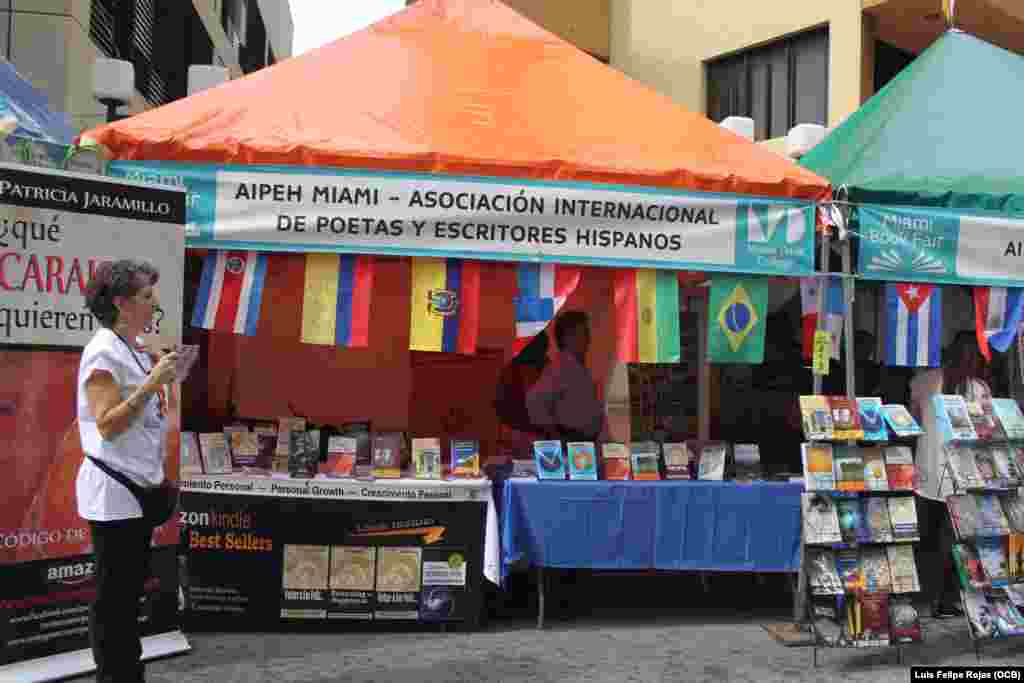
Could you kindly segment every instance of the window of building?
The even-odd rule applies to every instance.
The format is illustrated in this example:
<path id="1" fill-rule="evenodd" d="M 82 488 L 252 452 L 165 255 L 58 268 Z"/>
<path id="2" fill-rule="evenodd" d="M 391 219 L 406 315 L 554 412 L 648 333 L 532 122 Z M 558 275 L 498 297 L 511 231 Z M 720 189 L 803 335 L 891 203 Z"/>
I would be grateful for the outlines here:
<path id="1" fill-rule="evenodd" d="M 881 89 L 901 71 L 911 63 L 915 57 L 913 53 L 907 52 L 882 41 L 876 41 L 875 45 L 874 72 L 874 84 L 873 93 Z"/>
<path id="2" fill-rule="evenodd" d="M 710 61 L 706 65 L 707 89 L 707 115 L 716 122 L 732 115 L 751 117 L 755 122 L 755 139 L 760 140 L 783 136 L 797 123 L 816 123 L 827 126 L 829 34 L 826 26 L 755 48 Z"/>

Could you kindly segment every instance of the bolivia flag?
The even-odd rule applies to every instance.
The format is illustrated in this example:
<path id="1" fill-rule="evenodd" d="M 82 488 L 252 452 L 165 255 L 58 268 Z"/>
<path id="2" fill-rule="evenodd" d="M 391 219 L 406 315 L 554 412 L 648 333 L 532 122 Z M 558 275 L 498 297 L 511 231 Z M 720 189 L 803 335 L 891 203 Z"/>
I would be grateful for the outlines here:
<path id="1" fill-rule="evenodd" d="M 411 268 L 412 281 L 410 331 L 410 350 L 471 354 L 475 353 L 479 328 L 480 278 L 480 263 L 458 259 L 446 259 L 413 257 Z"/>
<path id="2" fill-rule="evenodd" d="M 306 254 L 302 316 L 301 341 L 305 343 L 354 347 L 368 347 L 369 314 L 374 272 L 372 256 L 320 253 Z"/>
<path id="3" fill-rule="evenodd" d="M 679 286 L 676 271 L 641 269 L 623 269 L 615 272 L 614 295 L 618 336 L 618 357 L 623 362 L 660 363 L 674 363 L 680 361 Z"/>

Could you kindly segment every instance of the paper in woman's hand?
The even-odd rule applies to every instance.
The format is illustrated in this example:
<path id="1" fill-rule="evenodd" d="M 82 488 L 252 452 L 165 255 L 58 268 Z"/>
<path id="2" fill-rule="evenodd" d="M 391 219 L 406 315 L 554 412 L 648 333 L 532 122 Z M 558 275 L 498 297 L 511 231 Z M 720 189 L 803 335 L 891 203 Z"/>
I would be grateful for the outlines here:
<path id="1" fill-rule="evenodd" d="M 198 345 L 184 345 L 177 350 L 178 356 L 175 367 L 175 377 L 178 382 L 183 382 L 187 377 L 189 373 L 199 356 L 199 349 Z"/>

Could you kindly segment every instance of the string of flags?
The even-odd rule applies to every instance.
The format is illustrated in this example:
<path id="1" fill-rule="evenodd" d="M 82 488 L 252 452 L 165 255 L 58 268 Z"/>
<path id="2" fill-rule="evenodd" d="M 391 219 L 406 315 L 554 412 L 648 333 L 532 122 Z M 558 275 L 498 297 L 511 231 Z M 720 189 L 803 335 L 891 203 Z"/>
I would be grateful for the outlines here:
<path id="1" fill-rule="evenodd" d="M 480 262 L 450 258 L 411 258 L 410 350 L 468 354 L 476 353 L 479 338 L 482 279 Z M 367 255 L 311 253 L 304 256 L 300 341 L 304 343 L 364 349 L 370 345 L 370 313 L 374 290 L 376 257 Z M 674 363 L 681 358 L 679 271 L 629 268 L 615 270 L 613 296 L 618 359 L 628 363 Z M 268 254 L 250 251 L 209 251 L 205 257 L 190 325 L 207 330 L 253 336 L 259 326 L 268 270 Z M 760 363 L 764 362 L 769 280 L 763 277 L 711 273 L 707 333 L 707 360 L 716 363 Z M 885 283 L 885 332 L 883 360 L 886 365 L 904 367 L 937 367 L 941 364 L 943 332 L 943 288 L 933 283 Z M 549 326 L 582 281 L 582 267 L 557 264 L 520 263 L 516 265 L 515 319 L 511 347 L 515 354 Z M 993 349 L 1005 354 L 1024 327 L 1024 288 L 973 287 L 976 333 L 980 352 L 991 362 Z M 847 314 L 840 279 L 813 277 L 800 279 L 803 356 L 809 357 L 817 324 L 819 287 L 825 286 L 826 329 L 832 333 L 831 357 L 838 359 L 843 317 Z"/>

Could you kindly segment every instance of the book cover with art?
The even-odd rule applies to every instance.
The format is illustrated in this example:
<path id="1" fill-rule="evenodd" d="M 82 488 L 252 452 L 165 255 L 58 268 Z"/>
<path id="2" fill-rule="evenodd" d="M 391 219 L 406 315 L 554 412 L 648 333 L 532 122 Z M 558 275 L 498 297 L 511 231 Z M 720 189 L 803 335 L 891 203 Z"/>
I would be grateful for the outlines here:
<path id="1" fill-rule="evenodd" d="M 909 491 L 914 489 L 915 467 L 911 449 L 905 446 L 891 446 L 886 448 L 884 452 L 889 489 L 895 491 L 904 490 Z"/>
<path id="2" fill-rule="evenodd" d="M 808 584 L 813 595 L 843 595 L 844 587 L 838 575 L 835 552 L 827 549 L 809 548 L 806 555 L 808 564 Z"/>
<path id="3" fill-rule="evenodd" d="M 229 454 L 235 467 L 240 469 L 244 465 L 251 465 L 252 463 L 244 463 L 240 462 L 235 451 L 240 439 L 237 435 L 249 432 L 249 428 L 243 424 L 233 424 L 225 426 L 222 430 L 225 436 L 225 439 L 228 445 Z"/>
<path id="4" fill-rule="evenodd" d="M 989 447 L 989 451 L 991 455 L 993 467 L 998 481 L 1001 485 L 997 488 L 1016 488 L 1020 486 L 1021 482 L 1018 470 L 1011 459 L 1011 452 L 1008 446 L 1001 444 L 994 444 Z"/>
<path id="5" fill-rule="evenodd" d="M 990 601 L 995 614 L 997 630 L 1001 637 L 1006 637 L 1024 635 L 1024 616 L 1009 599 L 1003 597 L 991 596 Z"/>
<path id="6" fill-rule="evenodd" d="M 702 445 L 700 455 L 698 475 L 698 479 L 705 480 L 721 481 L 724 479 L 726 464 L 728 447 L 726 443 L 722 442 L 710 442 Z"/>
<path id="7" fill-rule="evenodd" d="M 1005 515 L 1011 530 L 1020 533 L 1024 533 L 1024 498 L 1018 492 L 1010 495 L 1001 497 L 1001 501 Z"/>
<path id="8" fill-rule="evenodd" d="M 738 443 L 733 446 L 733 460 L 735 471 L 735 479 L 738 481 L 752 481 L 761 479 L 763 475 L 761 463 L 759 444 Z"/>
<path id="9" fill-rule="evenodd" d="M 920 426 L 905 406 L 898 404 L 887 404 L 883 406 L 883 414 L 890 428 L 897 437 L 909 437 L 921 435 L 923 431 Z"/>
<path id="10" fill-rule="evenodd" d="M 1009 579 L 1013 582 L 1018 582 L 1024 579 L 1024 534 L 1014 532 L 1007 535 L 1007 563 Z"/>
<path id="11" fill-rule="evenodd" d="M 864 465 L 864 472 L 865 490 L 870 491 L 889 491 L 887 472 L 883 449 L 879 447 L 868 447 L 860 449 Z"/>
<path id="12" fill-rule="evenodd" d="M 570 480 L 583 480 L 596 481 L 598 477 L 595 447 L 594 442 L 568 442 L 566 446 Z"/>
<path id="13" fill-rule="evenodd" d="M 1024 484 L 1024 446 L 1016 444 L 1009 444 L 1008 449 L 1009 463 L 1011 468 L 1015 467 L 1017 472 L 1017 477 Z"/>
<path id="14" fill-rule="evenodd" d="M 857 599 L 861 603 L 862 616 L 862 630 L 861 639 L 867 646 L 886 646 L 890 644 L 889 595 L 883 592 L 871 592 L 857 596 Z"/>
<path id="15" fill-rule="evenodd" d="M 288 458 L 291 446 L 291 438 L 290 433 L 293 431 L 306 431 L 306 422 L 305 418 L 297 417 L 278 417 L 278 435 L 275 456 L 280 457 Z"/>
<path id="16" fill-rule="evenodd" d="M 457 478 L 480 478 L 480 445 L 478 441 L 470 439 L 453 439 L 451 443 L 451 476 Z"/>
<path id="17" fill-rule="evenodd" d="M 837 511 L 834 499 L 822 493 L 804 492 L 801 497 L 803 533 L 805 543 L 810 545 L 819 544 L 837 544 L 842 542 L 842 538 Z"/>
<path id="18" fill-rule="evenodd" d="M 1008 482 L 1004 472 L 1001 472 L 999 466 L 996 462 L 995 455 L 992 448 L 987 445 L 980 445 L 975 450 L 975 463 L 983 484 L 985 488 L 992 489 L 1006 489 L 1008 486 Z"/>
<path id="19" fill-rule="evenodd" d="M 246 429 L 245 431 L 234 431 L 227 433 L 231 454 L 232 461 L 235 468 L 257 468 L 259 456 L 259 438 L 257 434 Z"/>
<path id="20" fill-rule="evenodd" d="M 199 434 L 199 441 L 203 459 L 206 469 L 206 474 L 232 474 L 232 464 L 227 442 L 222 432 Z"/>
<path id="21" fill-rule="evenodd" d="M 412 457 L 415 477 L 421 479 L 442 479 L 442 454 L 440 438 L 414 438 L 411 443 Z"/>
<path id="22" fill-rule="evenodd" d="M 677 442 L 663 443 L 663 454 L 665 465 L 665 471 L 666 479 L 677 479 L 690 480 L 690 451 L 685 443 Z"/>
<path id="23" fill-rule="evenodd" d="M 181 432 L 179 468 L 180 477 L 185 478 L 197 475 L 201 475 L 204 471 L 202 459 L 198 442 L 194 432 Z"/>
<path id="24" fill-rule="evenodd" d="M 354 474 L 357 446 L 355 438 L 335 435 L 328 438 L 327 458 L 325 472 L 328 477 L 351 478 Z"/>
<path id="25" fill-rule="evenodd" d="M 893 642 L 902 644 L 920 642 L 922 638 L 919 614 L 912 601 L 909 597 L 890 596 L 890 628 L 891 638 Z"/>
<path id="26" fill-rule="evenodd" d="M 329 546 L 285 544 L 283 548 L 281 617 L 291 619 L 326 619 L 328 601 L 327 596 L 329 580 Z"/>
<path id="27" fill-rule="evenodd" d="M 915 593 L 921 590 L 919 576 L 917 570 L 913 546 L 907 544 L 894 544 L 885 546 L 891 577 L 892 593 Z"/>
<path id="28" fill-rule="evenodd" d="M 962 588 L 966 591 L 985 591 L 990 587 L 976 549 L 970 544 L 959 543 L 953 546 L 953 557 L 955 569 Z"/>
<path id="29" fill-rule="evenodd" d="M 255 467 L 264 470 L 270 470 L 276 453 L 278 429 L 276 425 L 257 425 L 253 430 L 257 437 L 258 453 Z"/>
<path id="30" fill-rule="evenodd" d="M 319 430 L 297 431 L 293 430 L 289 433 L 291 444 L 288 461 L 288 472 L 290 477 L 297 478 L 314 478 L 318 472 L 319 466 L 319 442 L 320 434 Z"/>
<path id="31" fill-rule="evenodd" d="M 357 546 L 331 546 L 330 551 L 330 563 L 329 582 L 330 596 L 327 611 L 327 619 L 369 620 L 373 618 L 375 606 L 376 548 Z"/>
<path id="32" fill-rule="evenodd" d="M 975 496 L 978 512 L 978 521 L 977 534 L 982 535 L 1003 535 L 1009 533 L 1009 525 L 998 496 L 987 494 Z"/>
<path id="33" fill-rule="evenodd" d="M 975 543 L 979 559 L 986 578 L 993 587 L 1004 586 L 1008 582 L 1009 576 L 1006 537 L 977 537 Z"/>
<path id="34" fill-rule="evenodd" d="M 372 443 L 372 425 L 368 420 L 358 422 L 351 422 L 343 424 L 339 430 L 338 435 L 355 439 L 356 443 L 356 457 L 354 471 L 355 478 L 366 479 L 372 479 L 374 474 Z"/>
<path id="35" fill-rule="evenodd" d="M 828 440 L 833 438 L 833 424 L 830 407 L 826 396 L 812 395 L 810 396 L 801 396 L 799 399 L 802 421 L 805 437 L 808 441 Z"/>
<path id="36" fill-rule="evenodd" d="M 890 519 L 893 529 L 894 540 L 916 540 L 919 536 L 919 531 L 914 496 L 900 496 L 887 498 Z"/>
<path id="37" fill-rule="evenodd" d="M 852 544 L 870 541 L 870 530 L 865 518 L 863 505 L 861 500 L 857 498 L 838 498 L 836 503 L 842 542 Z"/>
<path id="38" fill-rule="evenodd" d="M 845 445 L 836 445 L 833 449 L 836 484 L 837 491 L 856 492 L 865 491 L 864 470 L 864 462 L 858 447 Z"/>
<path id="39" fill-rule="evenodd" d="M 562 442 L 557 440 L 533 441 L 534 454 L 537 465 L 537 475 L 539 480 L 565 480 L 567 467 L 562 452 Z"/>
<path id="40" fill-rule="evenodd" d="M 865 591 L 873 593 L 887 593 L 892 591 L 892 577 L 885 546 L 868 546 L 861 549 L 862 556 L 861 561 L 865 579 Z"/>
<path id="41" fill-rule="evenodd" d="M 977 437 L 972 424 L 964 398 L 958 395 L 937 395 L 932 397 L 933 405 L 936 416 L 936 421 L 939 432 L 944 441 L 976 441 Z"/>
<path id="42" fill-rule="evenodd" d="M 801 445 L 803 465 L 805 489 L 809 491 L 819 490 L 824 492 L 836 489 L 833 456 L 833 446 L 829 443 L 805 443 Z"/>
<path id="43" fill-rule="evenodd" d="M 642 442 L 635 442 L 630 445 L 630 452 L 632 476 L 634 480 L 644 480 L 648 481 L 661 479 L 659 459 L 659 445 L 651 440 Z"/>
<path id="44" fill-rule="evenodd" d="M 401 477 L 402 455 L 404 443 L 404 435 L 399 432 L 383 432 L 373 435 L 372 440 L 373 464 L 373 475 L 378 478 L 396 479 Z"/>
<path id="45" fill-rule="evenodd" d="M 976 496 L 969 494 L 947 496 L 946 503 L 950 517 L 958 535 L 962 538 L 971 538 L 975 536 L 979 527 L 979 513 Z"/>
<path id="46" fill-rule="evenodd" d="M 991 605 L 984 592 L 976 591 L 963 591 L 962 595 L 970 626 L 976 638 L 992 638 L 997 634 L 995 615 Z"/>
<path id="47" fill-rule="evenodd" d="M 1011 398 L 993 398 L 991 402 L 994 414 L 1002 427 L 1008 439 L 1012 441 L 1024 440 L 1024 416 L 1017 401 Z"/>
<path id="48" fill-rule="evenodd" d="M 859 410 L 856 401 L 840 396 L 829 396 L 828 401 L 832 416 L 833 432 L 832 439 L 837 440 L 861 440 L 865 438 L 864 431 L 860 419 Z"/>
<path id="49" fill-rule="evenodd" d="M 631 478 L 630 459 L 628 451 L 624 443 L 606 443 L 602 445 L 602 455 L 603 477 L 606 480 L 628 480 Z"/>
<path id="50" fill-rule="evenodd" d="M 870 532 L 870 542 L 879 543 L 888 543 L 894 540 L 886 499 L 881 497 L 869 497 L 864 500 L 865 514 Z"/>
<path id="51" fill-rule="evenodd" d="M 426 622 L 439 622 L 458 620 L 466 610 L 468 564 L 463 549 L 424 547 L 422 558 L 422 582 L 419 607 L 419 620 Z"/>
<path id="52" fill-rule="evenodd" d="M 865 590 L 866 584 L 860 558 L 860 552 L 856 549 L 845 549 L 837 551 L 837 568 L 840 578 L 844 585 L 846 592 L 861 592 Z"/>
<path id="53" fill-rule="evenodd" d="M 883 409 L 882 399 L 877 397 L 858 397 L 856 401 L 858 408 L 861 425 L 864 433 L 863 439 L 867 441 L 886 441 L 888 436 Z"/>
<path id="54" fill-rule="evenodd" d="M 1006 441 L 1006 435 L 994 414 L 990 403 L 984 404 L 979 401 L 966 401 L 969 416 L 978 439 L 983 442 L 996 441 Z"/>
<path id="55" fill-rule="evenodd" d="M 975 448 L 966 445 L 948 444 L 944 445 L 949 469 L 958 490 L 962 491 L 983 489 L 985 484 L 977 465 L 976 459 Z"/>
<path id="56" fill-rule="evenodd" d="M 421 569 L 422 549 L 417 547 L 379 547 L 377 556 L 376 603 L 374 615 L 375 619 L 418 620 L 421 583 Z"/>

